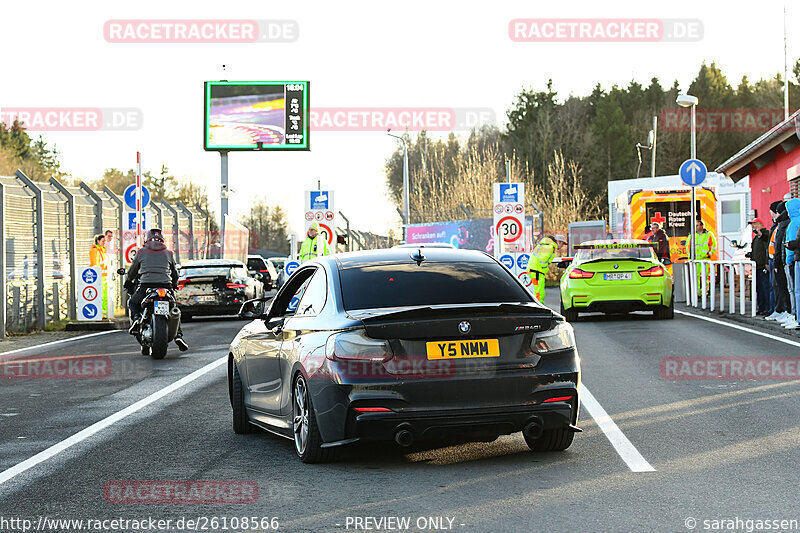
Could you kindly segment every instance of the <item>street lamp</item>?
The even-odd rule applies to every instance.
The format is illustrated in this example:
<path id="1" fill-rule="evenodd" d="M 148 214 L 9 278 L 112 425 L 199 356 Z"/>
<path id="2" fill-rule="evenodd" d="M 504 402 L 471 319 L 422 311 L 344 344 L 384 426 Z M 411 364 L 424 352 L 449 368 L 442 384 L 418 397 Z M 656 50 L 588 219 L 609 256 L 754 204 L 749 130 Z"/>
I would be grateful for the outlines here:
<path id="1" fill-rule="evenodd" d="M 403 240 L 407 242 L 407 227 L 409 220 L 409 189 L 408 166 L 408 158 L 406 141 L 403 137 L 392 134 L 387 129 L 387 135 L 400 140 L 403 144 L 403 188 L 402 207 L 403 229 Z"/>
<path id="2" fill-rule="evenodd" d="M 696 159 L 696 107 L 699 102 L 697 97 L 686 94 L 682 94 L 677 96 L 676 103 L 683 108 L 691 107 L 691 136 L 690 141 L 691 159 Z M 691 192 L 691 238 L 690 240 L 691 248 L 688 255 L 693 262 L 696 258 L 695 249 L 695 243 L 696 235 L 695 231 L 696 223 L 696 188 L 692 185 Z"/>

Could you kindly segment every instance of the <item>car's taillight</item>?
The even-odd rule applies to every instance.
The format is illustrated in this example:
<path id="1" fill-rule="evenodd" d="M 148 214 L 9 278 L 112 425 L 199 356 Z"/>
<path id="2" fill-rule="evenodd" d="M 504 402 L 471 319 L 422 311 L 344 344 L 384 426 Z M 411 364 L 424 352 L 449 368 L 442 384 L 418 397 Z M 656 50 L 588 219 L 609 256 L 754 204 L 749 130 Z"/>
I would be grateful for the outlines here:
<path id="1" fill-rule="evenodd" d="M 391 412 L 391 410 L 387 408 L 381 407 L 357 407 L 353 409 L 358 412 Z"/>
<path id="2" fill-rule="evenodd" d="M 244 288 L 248 287 L 247 286 L 246 284 L 242 283 L 226 283 L 227 287 L 231 289 Z"/>
<path id="3" fill-rule="evenodd" d="M 364 331 L 354 331 L 331 335 L 326 344 L 326 357 L 331 360 L 388 361 L 393 355 L 388 341 L 367 337 Z"/>
<path id="4" fill-rule="evenodd" d="M 578 268 L 573 268 L 569 274 L 569 278 L 574 279 L 587 279 L 593 277 L 594 273 L 584 271 Z"/>
<path id="5" fill-rule="evenodd" d="M 640 276 L 647 277 L 658 277 L 664 275 L 664 271 L 663 267 L 659 266 L 654 266 L 654 267 L 644 270 L 638 272 Z"/>
<path id="6" fill-rule="evenodd" d="M 563 396 L 559 397 L 552 397 L 545 400 L 544 399 L 544 403 L 552 402 L 567 401 L 573 398 L 571 397 L 573 396 Z"/>

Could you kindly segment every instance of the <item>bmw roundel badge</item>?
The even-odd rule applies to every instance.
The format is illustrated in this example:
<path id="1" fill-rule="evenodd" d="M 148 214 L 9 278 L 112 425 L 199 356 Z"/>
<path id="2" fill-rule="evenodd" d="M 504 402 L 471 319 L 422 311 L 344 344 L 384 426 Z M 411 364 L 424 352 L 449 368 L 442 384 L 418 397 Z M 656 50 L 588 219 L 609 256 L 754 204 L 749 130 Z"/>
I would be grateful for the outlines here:
<path id="1" fill-rule="evenodd" d="M 471 324 L 467 321 L 461 321 L 458 326 L 459 330 L 462 334 L 466 334 L 470 332 L 471 328 Z"/>

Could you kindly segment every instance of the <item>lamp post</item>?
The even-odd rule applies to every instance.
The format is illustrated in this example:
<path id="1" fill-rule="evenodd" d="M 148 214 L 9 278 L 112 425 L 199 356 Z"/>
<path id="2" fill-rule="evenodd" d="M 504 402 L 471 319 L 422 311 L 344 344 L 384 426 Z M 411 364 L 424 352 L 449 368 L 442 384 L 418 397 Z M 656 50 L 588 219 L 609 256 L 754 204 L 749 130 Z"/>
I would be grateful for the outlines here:
<path id="1" fill-rule="evenodd" d="M 690 159 L 696 159 L 696 107 L 699 102 L 697 97 L 686 94 L 682 94 L 677 96 L 676 103 L 683 108 L 691 107 L 691 116 Z M 689 256 L 692 261 L 696 260 L 695 249 L 695 243 L 696 235 L 695 231 L 696 223 L 696 189 L 693 185 L 691 188 L 691 234 Z"/>
<path id="2" fill-rule="evenodd" d="M 403 239 L 405 243 L 407 240 L 407 227 L 409 220 L 409 189 L 407 145 L 404 138 L 393 134 L 391 134 L 388 130 L 386 134 L 400 140 L 403 144 L 403 190 L 402 205 Z"/>

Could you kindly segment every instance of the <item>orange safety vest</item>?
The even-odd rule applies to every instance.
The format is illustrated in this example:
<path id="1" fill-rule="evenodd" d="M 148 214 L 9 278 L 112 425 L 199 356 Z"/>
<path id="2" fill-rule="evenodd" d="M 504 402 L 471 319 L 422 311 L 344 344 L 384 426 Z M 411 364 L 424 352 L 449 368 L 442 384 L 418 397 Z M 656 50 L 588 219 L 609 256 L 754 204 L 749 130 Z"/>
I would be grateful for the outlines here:
<path id="1" fill-rule="evenodd" d="M 773 231 L 770 237 L 770 239 L 768 249 L 769 258 L 772 259 L 774 258 L 775 250 L 775 235 L 776 231 Z"/>

